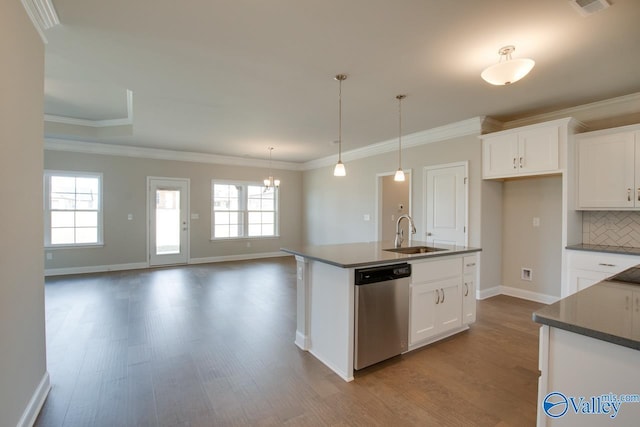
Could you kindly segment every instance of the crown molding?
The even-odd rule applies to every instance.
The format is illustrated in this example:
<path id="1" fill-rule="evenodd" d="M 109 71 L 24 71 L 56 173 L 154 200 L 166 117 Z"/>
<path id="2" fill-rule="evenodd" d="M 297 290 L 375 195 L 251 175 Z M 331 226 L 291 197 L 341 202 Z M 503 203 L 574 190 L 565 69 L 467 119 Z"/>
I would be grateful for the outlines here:
<path id="1" fill-rule="evenodd" d="M 118 156 L 162 160 L 182 161 L 189 162 L 226 165 L 299 171 L 303 170 L 301 163 L 244 158 L 211 154 L 141 147 L 136 147 L 90 142 L 50 138 L 44 138 L 44 150 L 73 152 L 80 153 Z"/>
<path id="2" fill-rule="evenodd" d="M 469 119 L 427 130 L 418 132 L 404 136 L 402 142 L 404 148 L 409 148 L 469 135 L 480 135 L 486 118 L 482 116 Z M 364 147 L 342 152 L 342 157 L 343 161 L 352 161 L 390 152 L 397 150 L 397 138 L 373 144 Z M 336 155 L 320 158 L 303 163 L 303 170 L 310 170 L 334 165 L 336 161 Z"/>
<path id="3" fill-rule="evenodd" d="M 551 112 L 536 115 L 510 121 L 504 123 L 505 128 L 513 128 L 552 120 L 567 117 L 575 117 L 583 123 L 595 118 L 603 118 L 596 111 L 602 109 L 615 109 L 614 107 L 622 108 L 631 112 L 637 112 L 640 104 L 640 92 L 594 102 Z M 592 111 L 595 117 L 589 116 Z"/>
<path id="4" fill-rule="evenodd" d="M 70 125 L 79 126 L 83 126 L 97 128 L 132 125 L 133 123 L 133 92 L 127 88 L 126 92 L 127 114 L 127 118 L 100 120 L 92 120 L 46 114 L 44 116 L 45 122 L 50 122 Z"/>
<path id="5" fill-rule="evenodd" d="M 43 43 L 47 44 L 48 42 L 44 32 L 49 29 L 60 24 L 60 22 L 53 4 L 52 4 L 51 0 L 20 0 L 23 6 L 34 26 L 42 39 Z"/>

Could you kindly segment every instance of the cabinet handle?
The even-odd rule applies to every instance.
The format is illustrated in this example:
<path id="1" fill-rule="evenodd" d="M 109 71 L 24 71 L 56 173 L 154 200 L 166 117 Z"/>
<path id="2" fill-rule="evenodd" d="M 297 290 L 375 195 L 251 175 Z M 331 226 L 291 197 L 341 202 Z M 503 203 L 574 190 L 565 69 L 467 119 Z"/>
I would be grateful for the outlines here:
<path id="1" fill-rule="evenodd" d="M 615 264 L 605 263 L 599 263 L 600 266 L 610 267 L 614 267 L 616 266 Z"/>
<path id="2" fill-rule="evenodd" d="M 519 167 L 522 168 L 523 168 L 523 157 L 520 157 L 519 160 Z"/>
<path id="3" fill-rule="evenodd" d="M 640 187 L 638 187 L 637 192 L 637 200 L 640 201 Z"/>
<path id="4" fill-rule="evenodd" d="M 516 169 L 517 168 L 516 163 L 516 159 L 514 156 L 513 161 L 513 169 Z"/>
<path id="5" fill-rule="evenodd" d="M 628 188 L 627 191 L 627 197 L 628 201 L 631 201 L 631 188 Z"/>
<path id="6" fill-rule="evenodd" d="M 445 301 L 445 293 L 443 289 L 441 287 L 442 297 L 442 301 L 440 302 L 444 303 Z"/>
<path id="7" fill-rule="evenodd" d="M 465 286 L 465 293 L 464 295 L 465 297 L 468 296 L 469 289 L 468 285 L 469 284 L 465 282 L 464 284 Z"/>
<path id="8" fill-rule="evenodd" d="M 437 298 L 436 304 L 437 306 L 440 302 L 440 296 L 439 291 L 440 290 L 436 289 L 436 292 Z"/>
<path id="9" fill-rule="evenodd" d="M 472 267 L 476 265 L 476 263 L 470 263 L 466 264 L 466 267 Z"/>
<path id="10" fill-rule="evenodd" d="M 635 310 L 636 312 L 640 312 L 640 297 L 636 297 L 636 305 Z"/>

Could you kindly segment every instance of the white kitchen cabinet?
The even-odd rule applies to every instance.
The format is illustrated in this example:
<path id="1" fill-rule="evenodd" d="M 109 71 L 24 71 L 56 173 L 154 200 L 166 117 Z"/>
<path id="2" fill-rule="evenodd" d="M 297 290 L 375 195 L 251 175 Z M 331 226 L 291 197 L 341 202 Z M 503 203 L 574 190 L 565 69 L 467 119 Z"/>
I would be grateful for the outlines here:
<path id="1" fill-rule="evenodd" d="M 560 157 L 560 136 L 563 126 L 555 121 L 540 125 L 535 125 L 489 134 L 482 136 L 483 164 L 483 179 L 529 176 L 561 172 Z"/>
<path id="2" fill-rule="evenodd" d="M 569 294 L 573 294 L 626 269 L 635 265 L 640 264 L 640 256 L 588 251 L 568 250 L 568 264 Z"/>
<path id="3" fill-rule="evenodd" d="M 578 156 L 578 209 L 640 209 L 640 132 L 628 130 L 613 133 L 609 130 L 605 132 L 597 132 L 582 134 L 576 137 Z"/>
<path id="4" fill-rule="evenodd" d="M 416 347 L 431 342 L 432 338 L 445 335 L 451 331 L 460 331 L 463 325 L 472 322 L 471 318 L 463 319 L 465 303 L 463 299 L 463 287 L 464 259 L 470 264 L 474 264 L 473 270 L 466 270 L 469 277 L 474 277 L 476 259 L 475 255 L 466 257 L 419 262 L 412 265 L 411 303 L 410 307 L 409 336 L 410 346 Z M 466 301 L 466 311 L 473 311 L 473 319 L 475 319 L 475 297 Z M 473 291 L 469 295 L 475 295 Z"/>
<path id="5" fill-rule="evenodd" d="M 461 326 L 462 322 L 462 310 L 460 286 L 460 276 L 435 282 L 412 285 L 411 290 L 410 345 L 412 345 Z"/>
<path id="6" fill-rule="evenodd" d="M 461 291 L 462 293 L 462 320 L 463 324 L 469 324 L 475 322 L 476 318 L 476 279 L 478 271 L 477 264 L 477 257 L 474 255 L 463 258 L 463 283 Z"/>

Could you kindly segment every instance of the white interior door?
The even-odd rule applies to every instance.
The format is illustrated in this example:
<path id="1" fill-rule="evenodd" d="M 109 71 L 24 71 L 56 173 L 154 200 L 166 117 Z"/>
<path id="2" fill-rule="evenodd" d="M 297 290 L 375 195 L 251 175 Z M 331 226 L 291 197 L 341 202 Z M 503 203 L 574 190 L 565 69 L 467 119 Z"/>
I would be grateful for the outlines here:
<path id="1" fill-rule="evenodd" d="M 425 168 L 425 201 L 426 223 L 425 227 L 426 241 L 437 246 L 438 244 L 467 245 L 467 201 L 468 197 L 467 186 L 467 163 L 459 163 Z"/>
<path id="2" fill-rule="evenodd" d="M 153 266 L 175 264 L 186 264 L 188 260 L 189 240 L 189 216 L 188 212 L 189 206 L 189 181 L 186 179 L 154 178 L 149 177 L 148 182 L 149 236 L 149 264 Z"/>

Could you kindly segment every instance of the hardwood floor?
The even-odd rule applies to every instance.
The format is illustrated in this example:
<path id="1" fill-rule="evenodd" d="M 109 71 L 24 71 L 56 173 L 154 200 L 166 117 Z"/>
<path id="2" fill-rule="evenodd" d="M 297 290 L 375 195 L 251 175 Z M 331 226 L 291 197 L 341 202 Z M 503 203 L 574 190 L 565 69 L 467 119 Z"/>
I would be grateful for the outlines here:
<path id="1" fill-rule="evenodd" d="M 531 321 L 531 313 L 543 305 L 503 296 L 478 302 L 478 320 L 467 332 L 357 372 L 355 382 L 346 383 L 308 353 L 299 350 L 293 343 L 295 332 L 295 262 L 291 256 L 274 259 L 53 278 L 45 280 L 48 367 L 53 387 L 35 426 L 232 426 L 256 425 L 361 426 L 417 425 L 424 426 L 535 426 L 537 386 L 537 325 Z"/>

